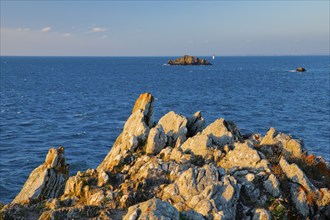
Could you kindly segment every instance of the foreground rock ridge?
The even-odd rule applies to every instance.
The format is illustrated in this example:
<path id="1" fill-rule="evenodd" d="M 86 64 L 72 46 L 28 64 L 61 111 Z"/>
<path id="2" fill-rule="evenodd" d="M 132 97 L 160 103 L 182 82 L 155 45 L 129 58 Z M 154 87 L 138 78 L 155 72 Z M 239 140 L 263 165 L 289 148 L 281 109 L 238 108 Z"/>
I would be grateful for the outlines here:
<path id="1" fill-rule="evenodd" d="M 183 57 L 175 59 L 176 60 L 169 60 L 167 64 L 172 65 L 213 65 L 210 62 L 204 59 L 200 59 L 196 57 L 187 55 L 184 55 Z"/>
<path id="2" fill-rule="evenodd" d="M 220 118 L 207 125 L 200 111 L 188 118 L 172 111 L 163 116 L 158 122 L 154 121 L 153 112 L 154 97 L 149 93 L 140 95 L 120 134 L 108 154 L 96 169 L 81 170 L 74 176 L 68 177 L 69 167 L 64 158 L 64 148 L 50 149 L 43 164 L 33 170 L 21 191 L 12 202 L 1 209 L 0 219 L 123 219 L 127 220 L 148 219 L 178 220 L 189 219 L 195 220 L 212 219 L 330 219 L 330 172 L 329 165 L 323 158 L 315 156 L 306 152 L 301 141 L 271 128 L 264 137 L 256 133 L 242 134 L 234 122 Z"/>

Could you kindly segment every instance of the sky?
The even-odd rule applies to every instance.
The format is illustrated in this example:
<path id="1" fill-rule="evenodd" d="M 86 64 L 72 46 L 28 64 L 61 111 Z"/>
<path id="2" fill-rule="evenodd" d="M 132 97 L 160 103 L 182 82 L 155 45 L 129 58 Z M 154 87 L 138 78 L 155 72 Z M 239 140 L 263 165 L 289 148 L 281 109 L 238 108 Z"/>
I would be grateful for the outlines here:
<path id="1" fill-rule="evenodd" d="M 1 55 L 28 56 L 179 56 L 184 54 L 199 55 L 217 55 L 221 56 L 252 55 L 326 55 L 330 54 L 329 36 L 330 20 L 329 15 L 330 1 L 224 1 L 77 1 L 58 1 L 1 0 Z"/>

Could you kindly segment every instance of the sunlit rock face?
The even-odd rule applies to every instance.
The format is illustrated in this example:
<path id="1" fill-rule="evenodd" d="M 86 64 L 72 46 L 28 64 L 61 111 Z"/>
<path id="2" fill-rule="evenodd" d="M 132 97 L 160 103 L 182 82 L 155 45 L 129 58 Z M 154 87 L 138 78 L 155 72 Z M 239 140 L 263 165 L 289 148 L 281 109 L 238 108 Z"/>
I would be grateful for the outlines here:
<path id="1" fill-rule="evenodd" d="M 15 218 L 50 219 L 176 219 L 297 219 L 327 219 L 330 215 L 330 172 L 329 165 L 323 158 L 310 155 L 304 150 L 302 142 L 271 127 L 264 137 L 258 133 L 242 134 L 234 122 L 220 118 L 207 125 L 201 112 L 196 112 L 193 116 L 189 117 L 171 111 L 160 118 L 158 122 L 154 121 L 154 98 L 149 92 L 141 95 L 136 101 L 131 114 L 128 118 L 121 133 L 107 155 L 97 168 L 78 172 L 72 176 L 68 176 L 68 165 L 63 156 L 64 148 L 50 149 L 44 162 L 31 173 L 21 191 L 11 203 L 2 208 L 1 217 L 5 219 Z"/>

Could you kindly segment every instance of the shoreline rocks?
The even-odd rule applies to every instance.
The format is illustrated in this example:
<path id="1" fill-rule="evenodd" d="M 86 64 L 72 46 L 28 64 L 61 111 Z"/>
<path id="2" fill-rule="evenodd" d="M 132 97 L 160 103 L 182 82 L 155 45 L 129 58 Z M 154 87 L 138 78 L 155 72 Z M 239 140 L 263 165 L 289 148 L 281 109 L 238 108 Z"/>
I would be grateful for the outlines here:
<path id="1" fill-rule="evenodd" d="M 169 60 L 167 64 L 170 65 L 213 65 L 210 62 L 204 59 L 200 59 L 196 57 L 187 55 L 184 55 L 183 57 L 175 59 L 176 60 Z"/>
<path id="2" fill-rule="evenodd" d="M 174 112 L 167 113 L 156 123 L 153 118 L 153 110 L 154 99 L 150 93 L 145 93 L 138 98 L 129 117 L 121 133 L 107 155 L 97 168 L 79 172 L 69 178 L 68 173 L 69 167 L 64 158 L 64 148 L 50 149 L 43 164 L 34 170 L 13 202 L 1 208 L 0 219 L 127 219 L 131 220 L 144 219 L 194 219 L 198 220 L 237 219 L 325 219 L 330 217 L 330 172 L 329 165 L 323 158 L 307 154 L 302 142 L 271 128 L 263 138 L 260 134 L 242 134 L 235 123 L 221 118 L 207 125 L 200 111 L 191 116 L 187 117 Z"/>

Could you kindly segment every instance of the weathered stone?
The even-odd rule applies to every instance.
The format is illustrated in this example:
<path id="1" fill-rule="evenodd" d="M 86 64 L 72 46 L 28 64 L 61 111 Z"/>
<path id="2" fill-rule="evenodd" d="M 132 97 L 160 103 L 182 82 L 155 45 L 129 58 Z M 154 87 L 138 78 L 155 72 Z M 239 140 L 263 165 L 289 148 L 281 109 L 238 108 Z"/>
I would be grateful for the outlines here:
<path id="1" fill-rule="evenodd" d="M 246 168 L 256 168 L 258 163 L 262 160 L 259 154 L 248 141 L 244 143 L 236 143 L 234 144 L 234 148 L 233 150 L 228 152 L 224 159 L 220 161 L 219 165 L 225 169 L 229 169 L 233 167 Z"/>
<path id="2" fill-rule="evenodd" d="M 321 188 L 320 191 L 320 196 L 317 200 L 316 202 L 318 206 L 322 207 L 329 206 L 330 206 L 330 189 L 326 188 Z"/>
<path id="3" fill-rule="evenodd" d="M 181 145 L 181 149 L 185 152 L 188 150 L 192 152 L 196 155 L 199 155 L 205 158 L 206 157 L 209 155 L 213 155 L 213 149 L 214 149 L 211 138 L 204 134 L 198 134 L 194 136 L 190 138 L 189 138 Z"/>
<path id="4" fill-rule="evenodd" d="M 228 129 L 226 125 L 227 125 L 227 123 L 224 119 L 220 118 L 215 121 L 204 129 L 202 132 L 203 135 L 206 135 L 211 138 L 213 142 L 222 147 L 226 145 L 227 144 L 232 144 L 234 140 L 233 135 Z"/>
<path id="5" fill-rule="evenodd" d="M 236 204 L 239 197 L 240 186 L 239 186 L 234 178 L 228 176 L 220 177 L 224 174 L 224 170 L 212 166 L 206 165 L 201 168 L 191 168 L 186 171 L 173 183 L 164 188 L 162 195 L 163 200 L 170 199 L 179 210 L 180 211 L 189 211 L 188 206 L 208 219 L 220 210 L 222 210 L 228 218 L 224 219 L 230 219 L 235 218 L 236 208 Z"/>
<path id="6" fill-rule="evenodd" d="M 109 179 L 109 177 L 104 170 L 102 170 L 102 169 L 98 171 L 98 186 L 100 187 L 107 183 Z"/>
<path id="7" fill-rule="evenodd" d="M 269 130 L 265 136 L 260 143 L 260 145 L 279 145 L 283 150 L 283 155 L 287 157 L 291 156 L 295 157 L 299 157 L 303 154 L 304 150 L 302 142 L 298 140 L 293 139 L 292 137 L 282 133 L 277 132 L 273 127 L 269 129 Z"/>
<path id="8" fill-rule="evenodd" d="M 261 141 L 260 144 L 261 145 L 274 145 L 278 142 L 275 140 L 274 139 L 276 130 L 275 132 L 275 130 L 272 126 Z"/>
<path id="9" fill-rule="evenodd" d="M 177 142 L 178 137 L 180 137 L 185 140 L 187 135 L 187 128 L 186 126 L 188 121 L 184 116 L 174 113 L 176 112 L 171 111 L 163 116 L 159 121 L 158 124 L 162 126 L 168 138 L 167 145 L 168 146 L 175 146 L 176 140 Z"/>
<path id="10" fill-rule="evenodd" d="M 57 198 L 62 195 L 63 191 L 64 191 L 65 183 L 68 177 L 68 169 L 69 165 L 65 163 L 64 152 L 64 148 L 59 146 L 58 150 L 52 148 L 49 150 L 44 163 L 32 171 L 19 194 L 15 198 L 11 203 L 24 203 L 29 202 L 30 199 L 37 199 L 35 198 L 46 199 Z"/>
<path id="11" fill-rule="evenodd" d="M 274 174 L 270 174 L 266 181 L 263 182 L 263 184 L 268 193 L 269 193 L 273 196 L 275 197 L 279 197 L 280 195 L 280 185 L 275 175 Z"/>
<path id="12" fill-rule="evenodd" d="M 302 188 L 297 184 L 290 184 L 290 188 L 291 198 L 295 206 L 295 207 L 299 214 L 301 214 L 305 219 L 309 214 L 309 207 L 307 201 L 307 197 L 305 192 L 303 188 Z"/>
<path id="13" fill-rule="evenodd" d="M 108 154 L 99 166 L 98 165 L 97 171 L 102 169 L 106 171 L 112 169 L 120 164 L 124 159 L 127 155 L 127 151 L 135 151 L 140 143 L 143 144 L 147 139 L 150 129 L 150 128 L 153 123 L 153 104 L 154 98 L 148 93 L 140 95 L 136 102 L 131 115 L 125 123 L 123 131 L 116 141 Z"/>
<path id="14" fill-rule="evenodd" d="M 248 204 L 256 206 L 261 206 L 266 202 L 262 199 L 262 188 L 258 187 L 255 183 L 256 182 L 260 182 L 262 181 L 261 177 L 248 172 L 246 175 L 243 171 L 247 170 L 242 170 L 242 171 L 238 171 L 233 174 L 233 175 L 238 182 L 242 185 L 241 192 L 242 197 Z"/>
<path id="15" fill-rule="evenodd" d="M 300 158 L 304 151 L 303 150 L 303 146 L 301 141 L 293 139 L 289 136 L 285 134 L 281 133 L 276 136 L 276 140 L 282 144 L 284 152 L 283 151 L 284 155 L 296 157 Z"/>
<path id="16" fill-rule="evenodd" d="M 179 214 L 178 210 L 166 202 L 164 202 L 157 198 L 153 198 L 149 200 L 130 207 L 129 208 L 127 213 L 124 217 L 123 219 L 126 220 L 137 220 L 150 219 L 171 220 L 179 220 Z"/>
<path id="17" fill-rule="evenodd" d="M 330 216 L 329 165 L 324 159 L 304 153 L 301 142 L 271 128 L 263 139 L 257 134 L 242 135 L 234 122 L 218 119 L 205 128 L 205 121 L 199 113 L 188 119 L 171 111 L 163 117 L 158 125 L 153 123 L 152 96 L 148 93 L 141 95 L 125 125 L 123 131 L 117 139 L 108 155 L 96 170 L 92 169 L 78 173 L 67 180 L 63 195 L 52 199 L 58 183 L 58 175 L 67 174 L 67 166 L 62 155 L 64 149 L 51 149 L 46 157 L 45 163 L 34 171 L 27 182 L 32 182 L 31 187 L 40 196 L 31 196 L 19 204 L 10 204 L 0 208 L 0 219 L 124 219 L 163 219 L 229 219 L 285 219 L 295 217 L 305 219 L 326 219 Z"/>
<path id="18" fill-rule="evenodd" d="M 261 208 L 257 208 L 252 211 L 253 215 L 252 220 L 270 220 L 272 219 L 270 214 L 269 211 L 266 210 Z"/>
<path id="19" fill-rule="evenodd" d="M 180 216 L 181 218 L 179 219 L 199 220 L 205 220 L 205 218 L 199 213 L 193 210 L 188 210 L 190 211 L 186 211 L 180 212 Z"/>
<path id="20" fill-rule="evenodd" d="M 142 93 L 136 101 L 132 111 L 132 115 L 135 111 L 141 110 L 146 118 L 145 119 L 148 126 L 148 127 L 152 127 L 154 121 L 153 116 L 153 107 L 154 97 L 149 93 L 144 93 L 143 95 Z"/>
<path id="21" fill-rule="evenodd" d="M 167 141 L 167 137 L 161 125 L 160 124 L 150 130 L 147 142 L 146 151 L 147 154 L 158 154 L 166 145 Z"/>
<path id="22" fill-rule="evenodd" d="M 279 163 L 282 169 L 285 174 L 292 182 L 297 183 L 304 187 L 307 191 L 311 191 L 314 192 L 317 190 L 315 186 L 311 183 L 307 177 L 299 167 L 295 164 L 291 164 L 291 166 L 282 156 Z"/>
<path id="23" fill-rule="evenodd" d="M 101 204 L 101 203 L 105 197 L 104 194 L 103 190 L 99 189 L 94 192 L 91 192 L 89 196 L 88 194 L 87 201 L 87 205 L 89 205 L 100 206 Z"/>
<path id="24" fill-rule="evenodd" d="M 203 117 L 202 116 L 200 111 L 197 111 L 192 117 L 188 119 L 187 127 L 188 131 L 188 137 L 191 137 L 195 135 L 200 132 L 202 132 L 206 125 L 206 123 Z"/>

